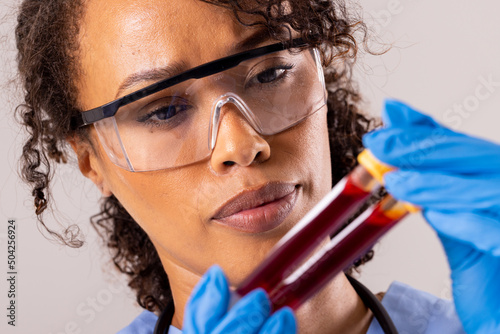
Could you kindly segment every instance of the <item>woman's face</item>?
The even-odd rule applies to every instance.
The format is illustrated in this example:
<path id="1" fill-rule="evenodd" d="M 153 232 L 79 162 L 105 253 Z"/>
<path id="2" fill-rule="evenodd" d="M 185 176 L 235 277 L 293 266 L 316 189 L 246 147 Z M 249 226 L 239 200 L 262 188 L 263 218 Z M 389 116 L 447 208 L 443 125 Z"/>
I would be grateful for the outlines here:
<path id="1" fill-rule="evenodd" d="M 83 172 L 106 192 L 114 194 L 152 240 L 167 271 L 171 265 L 179 266 L 197 275 L 203 274 L 210 265 L 217 263 L 223 268 L 232 284 L 237 284 L 260 262 L 272 246 L 331 189 L 331 167 L 325 107 L 296 126 L 272 136 L 260 136 L 248 123 L 236 107 L 225 105 L 216 144 L 210 157 L 188 166 L 151 172 L 129 172 L 113 164 L 108 158 L 97 138 L 94 128 L 90 129 L 97 155 L 90 150 L 86 163 L 80 157 L 80 165 L 89 165 Z M 78 79 L 79 101 L 83 109 L 95 108 L 154 82 L 145 80 L 119 92 L 119 88 L 126 79 L 139 73 L 167 67 L 174 63 L 182 63 L 189 68 L 235 53 L 234 46 L 256 34 L 256 29 L 242 27 L 230 13 L 219 7 L 192 0 L 111 0 L 88 2 L 81 32 L 81 60 L 82 74 Z M 275 42 L 263 39 L 258 46 Z"/>

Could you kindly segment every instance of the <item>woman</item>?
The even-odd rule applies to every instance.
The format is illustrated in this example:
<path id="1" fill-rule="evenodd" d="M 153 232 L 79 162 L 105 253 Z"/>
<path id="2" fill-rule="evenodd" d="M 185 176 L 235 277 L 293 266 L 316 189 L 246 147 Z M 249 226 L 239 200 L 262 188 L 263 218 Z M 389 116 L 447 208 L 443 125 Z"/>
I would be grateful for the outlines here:
<path id="1" fill-rule="evenodd" d="M 166 307 L 175 305 L 171 331 L 182 328 L 187 332 L 197 332 L 201 327 L 224 332 L 230 326 L 246 326 L 249 322 L 225 312 L 215 319 L 203 315 L 204 300 L 213 293 L 227 290 L 221 271 L 213 269 L 187 303 L 195 285 L 212 264 L 220 264 L 231 286 L 237 286 L 265 256 L 268 251 L 305 213 L 311 209 L 354 164 L 354 158 L 361 149 L 361 135 L 370 128 L 371 122 L 356 112 L 357 95 L 350 85 L 349 73 L 357 50 L 353 34 L 364 26 L 349 14 L 342 3 L 290 1 L 269 5 L 221 1 L 214 4 L 191 0 L 168 1 L 110 1 L 102 2 L 24 1 L 17 30 L 20 70 L 25 82 L 26 104 L 21 112 L 32 137 L 25 145 L 23 159 L 25 179 L 32 184 L 37 215 L 47 207 L 50 160 L 64 161 L 68 142 L 76 153 L 82 174 L 91 179 L 106 198 L 101 217 L 96 222 L 116 250 L 115 263 L 131 277 L 130 286 L 135 289 L 141 306 L 157 314 Z M 343 274 L 338 277 L 295 313 L 298 331 L 302 333 L 367 332 L 373 318 Z M 256 292 L 235 307 L 248 316 L 253 310 L 263 315 L 255 325 L 255 331 L 294 332 L 294 316 L 286 309 L 269 317 L 264 294 Z M 232 69 L 209 72 L 221 64 L 205 65 L 202 72 L 164 87 L 156 83 L 217 59 L 275 44 L 301 47 L 300 52 L 276 51 L 245 60 Z M 122 106 L 105 104 L 126 96 L 129 103 Z M 77 247 L 80 241 L 71 235 L 65 242 Z M 326 73 L 327 95 L 322 80 L 322 66 Z M 149 322 L 142 330 L 153 330 Z"/>

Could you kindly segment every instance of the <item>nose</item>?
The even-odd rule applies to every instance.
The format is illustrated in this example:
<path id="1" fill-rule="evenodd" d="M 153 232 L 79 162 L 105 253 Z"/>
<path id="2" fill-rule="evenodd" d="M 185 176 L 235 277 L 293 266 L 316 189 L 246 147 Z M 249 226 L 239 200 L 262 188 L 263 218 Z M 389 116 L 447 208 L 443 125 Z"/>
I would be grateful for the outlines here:
<path id="1" fill-rule="evenodd" d="M 211 165 L 214 171 L 218 173 L 225 173 L 236 166 L 249 166 L 253 163 L 260 163 L 269 159 L 271 152 L 269 143 L 257 133 L 243 116 L 238 108 L 233 103 L 227 103 L 220 110 L 220 118 L 218 132 L 216 142 L 212 152 L 211 161 Z"/>

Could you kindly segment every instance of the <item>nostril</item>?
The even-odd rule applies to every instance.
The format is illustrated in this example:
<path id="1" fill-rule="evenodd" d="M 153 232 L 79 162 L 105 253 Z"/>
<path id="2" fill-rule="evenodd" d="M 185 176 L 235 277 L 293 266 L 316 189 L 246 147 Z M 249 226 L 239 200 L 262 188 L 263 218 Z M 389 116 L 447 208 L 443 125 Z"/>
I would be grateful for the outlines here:
<path id="1" fill-rule="evenodd" d="M 232 166 L 236 164 L 234 161 L 224 161 L 223 164 L 228 167 Z M 262 152 L 260 150 L 255 156 L 253 161 L 257 161 L 261 155 Z"/>

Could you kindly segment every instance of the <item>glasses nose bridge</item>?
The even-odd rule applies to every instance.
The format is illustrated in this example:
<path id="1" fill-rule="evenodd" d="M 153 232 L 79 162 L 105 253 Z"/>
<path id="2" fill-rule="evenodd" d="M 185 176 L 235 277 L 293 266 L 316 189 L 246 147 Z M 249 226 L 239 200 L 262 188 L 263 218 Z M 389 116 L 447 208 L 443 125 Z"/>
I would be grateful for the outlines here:
<path id="1" fill-rule="evenodd" d="M 245 102 L 239 96 L 234 93 L 229 92 L 221 96 L 215 101 L 213 105 L 211 118 L 210 122 L 209 133 L 209 149 L 213 150 L 216 142 L 222 115 L 221 112 L 223 107 L 227 104 L 231 104 L 235 106 L 240 112 L 244 117 L 253 129 L 260 133 L 261 132 L 261 128 L 257 118 L 251 111 Z"/>

